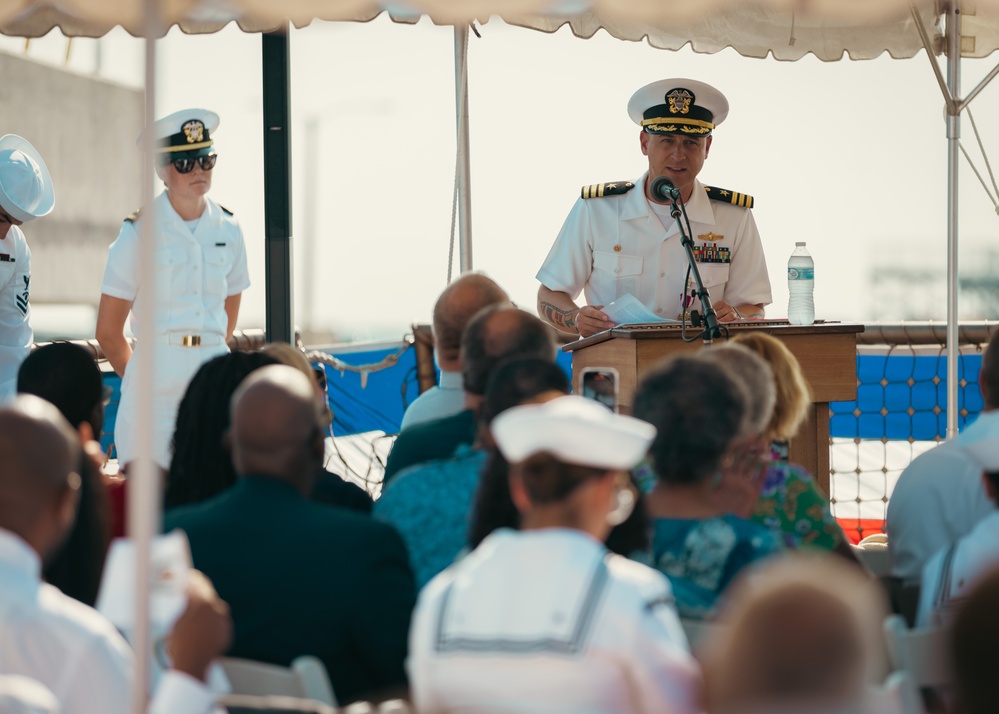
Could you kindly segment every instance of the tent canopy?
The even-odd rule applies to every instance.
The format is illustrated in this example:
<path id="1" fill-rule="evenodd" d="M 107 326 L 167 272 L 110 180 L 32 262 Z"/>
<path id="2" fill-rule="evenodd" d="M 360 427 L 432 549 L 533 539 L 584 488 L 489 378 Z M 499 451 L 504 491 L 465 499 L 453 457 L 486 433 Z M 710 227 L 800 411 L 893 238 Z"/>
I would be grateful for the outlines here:
<path id="1" fill-rule="evenodd" d="M 235 21 L 245 32 L 275 30 L 290 22 L 300 28 L 315 20 L 342 21 L 369 21 L 385 11 L 401 22 L 412 22 L 424 14 L 439 24 L 464 24 L 472 20 L 500 16 L 510 24 L 552 33 L 567 23 L 578 37 L 589 38 L 601 29 L 622 40 L 646 41 L 655 48 L 678 50 L 689 43 L 694 51 L 711 54 L 729 47 L 747 57 L 797 60 L 810 53 L 822 60 L 871 59 L 886 52 L 896 58 L 913 57 L 922 47 L 907 0 L 674 0 L 666 4 L 657 0 L 593 0 L 463 0 L 403 0 L 384 4 L 371 0 L 228 0 L 156 0 L 161 27 L 179 26 L 186 33 L 212 33 Z M 99 37 L 119 25 L 136 37 L 144 34 L 144 0 L 48 0 L 0 0 L 0 32 L 10 36 L 39 37 L 57 28 L 67 36 Z M 999 48 L 999 0 L 979 0 L 976 8 L 965 8 L 962 53 L 967 57 L 984 57 Z M 934 0 L 917 0 L 912 3 L 927 28 L 934 28 L 941 11 Z M 935 51 L 944 51 L 939 42 Z"/>

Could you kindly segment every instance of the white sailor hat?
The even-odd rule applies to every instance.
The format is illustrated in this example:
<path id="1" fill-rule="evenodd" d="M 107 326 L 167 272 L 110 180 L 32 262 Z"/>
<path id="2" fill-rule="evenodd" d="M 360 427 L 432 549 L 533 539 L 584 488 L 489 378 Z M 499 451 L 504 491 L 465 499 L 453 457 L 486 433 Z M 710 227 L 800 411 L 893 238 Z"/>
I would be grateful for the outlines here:
<path id="1" fill-rule="evenodd" d="M 659 134 L 679 134 L 699 136 L 709 135 L 713 129 L 724 121 L 729 111 L 729 104 L 724 95 L 712 86 L 695 80 L 680 78 L 671 78 L 654 82 L 641 88 L 633 94 L 628 104 L 628 112 L 631 119 L 648 133 Z"/>
<path id="2" fill-rule="evenodd" d="M 42 157 L 28 141 L 18 135 L 8 134 L 0 137 L 0 205 L 10 216 L 19 221 L 26 222 L 48 214 L 54 209 L 54 190 L 50 174 Z"/>
<path id="3" fill-rule="evenodd" d="M 983 470 L 987 472 L 999 472 L 999 411 L 990 411 L 980 414 L 976 421 L 969 425 L 957 436 L 955 441 L 976 461 L 980 464 Z"/>
<path id="4" fill-rule="evenodd" d="M 616 414 L 594 400 L 571 395 L 556 398 L 544 404 L 515 406 L 501 413 L 491 423 L 491 432 L 499 450 L 507 460 L 514 463 L 519 462 L 536 453 L 548 452 L 565 463 L 616 470 L 630 469 L 644 457 L 657 431 L 652 425 L 633 417 Z"/>
<path id="5" fill-rule="evenodd" d="M 166 154 L 168 158 L 193 158 L 209 154 L 214 143 L 211 134 L 215 132 L 220 122 L 219 116 L 214 112 L 204 109 L 194 108 L 175 112 L 156 121 L 151 127 L 156 147 L 155 152 L 159 154 Z M 137 139 L 137 145 L 142 148 L 145 134 L 144 130 Z"/>

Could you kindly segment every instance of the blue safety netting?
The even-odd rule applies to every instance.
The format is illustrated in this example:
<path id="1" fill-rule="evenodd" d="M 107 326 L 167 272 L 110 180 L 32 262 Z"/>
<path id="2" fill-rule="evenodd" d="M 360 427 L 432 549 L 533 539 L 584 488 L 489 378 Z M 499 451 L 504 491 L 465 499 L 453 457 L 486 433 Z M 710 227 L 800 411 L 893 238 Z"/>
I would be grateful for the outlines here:
<path id="1" fill-rule="evenodd" d="M 857 355 L 858 388 L 856 400 L 830 403 L 830 433 L 832 437 L 899 440 L 938 440 L 946 437 L 947 413 L 947 361 L 945 355 L 916 355 L 900 353 L 888 355 Z M 958 428 L 979 414 L 984 405 L 977 381 L 983 357 L 979 354 L 959 355 L 958 370 Z"/>

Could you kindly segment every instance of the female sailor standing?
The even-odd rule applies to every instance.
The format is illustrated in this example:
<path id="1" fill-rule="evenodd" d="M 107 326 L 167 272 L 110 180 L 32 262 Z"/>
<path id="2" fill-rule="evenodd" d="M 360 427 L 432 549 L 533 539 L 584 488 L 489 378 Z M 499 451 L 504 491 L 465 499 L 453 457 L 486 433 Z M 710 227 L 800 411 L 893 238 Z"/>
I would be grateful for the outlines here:
<path id="1" fill-rule="evenodd" d="M 167 188 L 155 199 L 155 268 L 157 275 L 155 294 L 139 281 L 140 222 L 147 219 L 138 213 L 126 218 L 115 242 L 110 246 L 98 314 L 96 336 L 110 364 L 122 378 L 121 395 L 115 426 L 115 441 L 119 462 L 125 464 L 136 458 L 137 389 L 133 386 L 134 370 L 129 369 L 134 353 L 123 333 L 129 312 L 137 350 L 156 349 L 153 411 L 154 459 L 163 469 L 169 467 L 170 445 L 177 407 L 189 380 L 203 362 L 225 352 L 236 323 L 242 291 L 250 286 L 242 231 L 231 212 L 208 198 L 216 159 L 212 136 L 220 122 L 217 114 L 200 108 L 177 112 L 157 121 L 152 127 L 157 145 L 156 172 Z M 135 316 L 143 299 L 157 301 L 155 325 L 138 325 Z"/>

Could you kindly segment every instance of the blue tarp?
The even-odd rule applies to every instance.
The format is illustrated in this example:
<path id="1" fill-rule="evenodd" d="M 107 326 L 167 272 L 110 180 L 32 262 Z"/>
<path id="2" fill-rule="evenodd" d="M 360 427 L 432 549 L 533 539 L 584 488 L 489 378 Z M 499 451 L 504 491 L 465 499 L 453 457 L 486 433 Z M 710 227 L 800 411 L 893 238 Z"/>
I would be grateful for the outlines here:
<path id="1" fill-rule="evenodd" d="M 942 356 L 858 355 L 858 395 L 855 401 L 831 403 L 830 433 L 834 437 L 900 440 L 932 440 L 944 437 L 946 432 L 946 359 Z M 360 374 L 348 370 L 342 374 L 327 366 L 330 401 L 334 416 L 333 429 L 336 436 L 379 430 L 391 434 L 397 432 L 405 408 L 419 393 L 414 349 L 402 353 L 394 366 L 368 375 L 366 386 L 362 389 Z M 959 366 L 959 427 L 976 416 L 983 406 L 978 384 L 981 355 L 961 355 Z M 120 381 L 115 374 L 105 374 L 105 381 L 115 389 L 106 412 L 105 435 L 101 443 L 106 449 L 112 444 Z M 398 349 L 392 348 L 334 355 L 352 365 L 375 364 Z M 571 375 L 571 353 L 558 352 L 558 363 Z"/>

